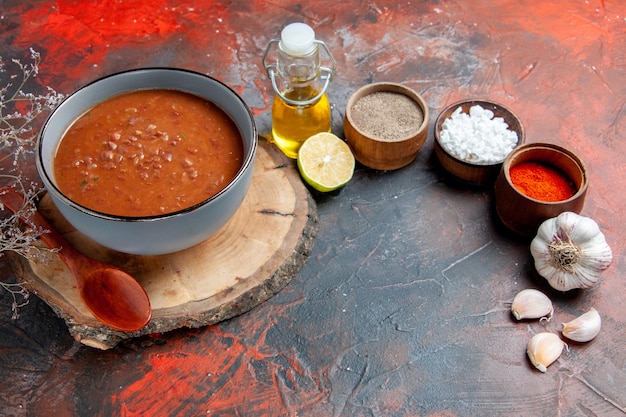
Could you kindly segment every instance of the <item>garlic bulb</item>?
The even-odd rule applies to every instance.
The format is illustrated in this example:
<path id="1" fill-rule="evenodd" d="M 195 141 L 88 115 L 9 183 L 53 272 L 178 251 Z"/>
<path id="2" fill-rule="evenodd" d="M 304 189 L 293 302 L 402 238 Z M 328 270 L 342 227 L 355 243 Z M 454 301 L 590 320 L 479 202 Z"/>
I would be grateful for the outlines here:
<path id="1" fill-rule="evenodd" d="M 528 319 L 543 319 L 550 321 L 554 310 L 551 300 L 546 295 L 540 291 L 535 289 L 524 289 L 517 294 L 514 298 L 511 307 L 511 312 L 517 320 Z"/>
<path id="2" fill-rule="evenodd" d="M 570 322 L 561 324 L 563 325 L 562 335 L 571 340 L 579 342 L 588 342 L 597 336 L 601 327 L 601 318 L 598 312 L 593 308 Z"/>
<path id="3" fill-rule="evenodd" d="M 577 288 L 587 288 L 593 286 L 598 280 L 600 275 L 610 264 L 612 260 L 612 252 L 596 222 L 590 218 L 582 216 L 572 212 L 564 212 L 554 218 L 549 219 L 542 223 L 535 238 L 531 242 L 530 249 L 538 273 L 547 280 L 552 287 L 561 291 L 566 291 Z"/>
<path id="4" fill-rule="evenodd" d="M 558 335 L 548 332 L 541 332 L 532 337 L 527 346 L 527 354 L 532 364 L 541 372 L 546 372 L 548 366 L 554 362 L 561 354 L 563 349 L 566 345 L 560 338 Z"/>

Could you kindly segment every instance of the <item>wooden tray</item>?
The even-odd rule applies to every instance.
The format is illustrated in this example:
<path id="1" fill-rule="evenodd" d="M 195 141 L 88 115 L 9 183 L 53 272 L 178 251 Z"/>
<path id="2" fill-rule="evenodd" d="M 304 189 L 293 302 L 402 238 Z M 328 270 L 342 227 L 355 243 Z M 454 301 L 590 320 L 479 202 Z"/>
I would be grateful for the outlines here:
<path id="1" fill-rule="evenodd" d="M 185 327 L 194 328 L 213 324 L 248 311 L 278 292 L 296 275 L 305 263 L 313 246 L 318 227 L 317 209 L 311 195 L 303 184 L 294 163 L 264 140 L 260 139 L 254 174 L 250 189 L 240 209 L 224 227 L 208 240 L 192 248 L 172 254 L 155 256 L 141 256 L 124 254 L 102 247 L 72 228 L 56 209 L 47 195 L 40 202 L 39 211 L 78 249 L 89 256 L 121 267 L 137 278 L 144 286 L 150 298 L 153 311 L 152 321 L 143 329 L 133 333 L 120 332 L 103 325 L 93 317 L 82 302 L 75 287 L 73 278 L 58 256 L 51 254 L 48 261 L 29 261 L 17 256 L 11 257 L 14 268 L 29 290 L 38 295 L 64 320 L 74 338 L 86 345 L 101 349 L 111 348 L 123 339 Z"/>

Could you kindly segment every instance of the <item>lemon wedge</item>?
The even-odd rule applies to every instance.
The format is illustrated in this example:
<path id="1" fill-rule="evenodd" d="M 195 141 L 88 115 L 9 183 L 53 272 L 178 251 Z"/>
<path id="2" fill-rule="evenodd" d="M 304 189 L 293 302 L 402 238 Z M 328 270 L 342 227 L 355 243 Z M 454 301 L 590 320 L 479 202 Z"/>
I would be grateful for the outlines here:
<path id="1" fill-rule="evenodd" d="M 342 140 L 334 134 L 327 132 L 321 132 L 310 137 L 303 143 L 298 153 L 297 162 L 298 168 L 302 177 L 310 186 L 319 191 L 323 192 L 327 192 L 339 189 L 348 183 L 351 179 L 353 175 L 355 166 L 355 159 L 348 145 Z"/>

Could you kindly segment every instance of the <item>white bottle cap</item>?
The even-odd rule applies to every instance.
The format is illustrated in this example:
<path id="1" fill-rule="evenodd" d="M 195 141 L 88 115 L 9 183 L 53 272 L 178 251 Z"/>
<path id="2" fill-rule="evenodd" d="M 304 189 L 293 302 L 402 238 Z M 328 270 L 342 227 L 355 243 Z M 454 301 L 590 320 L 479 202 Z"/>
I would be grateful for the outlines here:
<path id="1" fill-rule="evenodd" d="M 311 27 L 303 23 L 293 23 L 286 26 L 281 33 L 281 45 L 283 50 L 290 55 L 297 56 L 303 56 L 312 52 L 316 46 L 314 42 L 315 40 L 315 32 Z"/>

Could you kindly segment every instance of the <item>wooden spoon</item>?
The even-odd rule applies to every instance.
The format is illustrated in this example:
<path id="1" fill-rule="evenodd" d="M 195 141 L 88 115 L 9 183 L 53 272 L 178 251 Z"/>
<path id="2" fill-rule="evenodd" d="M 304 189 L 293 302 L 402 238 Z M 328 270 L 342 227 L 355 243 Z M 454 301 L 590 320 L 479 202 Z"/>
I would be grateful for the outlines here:
<path id="1" fill-rule="evenodd" d="M 84 255 L 71 246 L 67 240 L 61 236 L 39 212 L 34 211 L 29 217 L 19 213 L 24 208 L 25 200 L 23 195 L 11 187 L 0 188 L 0 199 L 5 207 L 19 215 L 22 222 L 31 227 L 46 231 L 39 236 L 50 248 L 59 249 L 58 254 L 64 262 L 74 277 L 82 300 L 95 317 L 103 323 L 112 328 L 123 331 L 135 331 L 144 327 L 149 321 L 151 317 L 151 308 L 149 299 L 145 290 L 137 280 L 124 271 L 114 266 L 95 260 Z"/>

